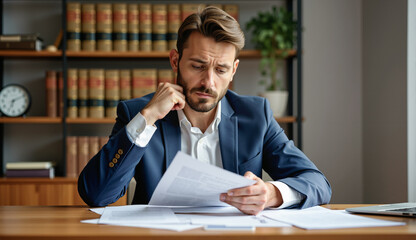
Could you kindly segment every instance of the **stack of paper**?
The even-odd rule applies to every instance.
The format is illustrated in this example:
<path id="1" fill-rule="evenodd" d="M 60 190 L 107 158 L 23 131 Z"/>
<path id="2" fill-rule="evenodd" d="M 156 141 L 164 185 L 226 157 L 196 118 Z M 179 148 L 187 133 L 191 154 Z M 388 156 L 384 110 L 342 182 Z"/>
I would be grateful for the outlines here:
<path id="1" fill-rule="evenodd" d="M 302 210 L 266 210 L 255 216 L 245 215 L 234 207 L 226 206 L 219 199 L 220 193 L 226 192 L 230 189 L 253 185 L 254 181 L 220 168 L 203 163 L 189 156 L 179 152 L 164 175 L 156 188 L 149 205 L 135 205 L 116 207 L 107 207 L 103 209 L 94 209 L 93 211 L 102 215 L 99 219 L 82 221 L 89 223 L 104 224 L 163 229 L 182 231 L 202 227 L 206 229 L 239 230 L 252 230 L 256 227 L 283 227 L 294 226 L 306 229 L 325 229 L 340 228 L 397 226 L 406 224 L 402 222 L 385 221 L 353 215 L 343 212 L 331 210 L 321 207 L 315 207 Z"/>

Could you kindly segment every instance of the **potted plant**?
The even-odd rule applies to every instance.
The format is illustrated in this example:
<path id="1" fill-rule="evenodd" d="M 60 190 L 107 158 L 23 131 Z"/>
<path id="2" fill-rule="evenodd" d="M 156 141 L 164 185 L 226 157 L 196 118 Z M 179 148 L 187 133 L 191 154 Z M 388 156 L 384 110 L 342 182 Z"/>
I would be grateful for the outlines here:
<path id="1" fill-rule="evenodd" d="M 252 41 L 255 45 L 256 49 L 260 50 L 261 54 L 261 59 L 259 68 L 262 76 L 267 78 L 261 80 L 260 83 L 266 85 L 266 91 L 260 95 L 269 99 L 274 114 L 279 117 L 284 115 L 286 109 L 288 94 L 287 90 L 283 89 L 282 80 L 277 77 L 277 73 L 282 70 L 282 61 L 280 60 L 287 56 L 294 45 L 296 25 L 297 23 L 293 21 L 292 14 L 283 7 L 278 9 L 274 6 L 271 11 L 258 13 L 258 15 L 252 18 L 246 25 L 247 30 L 251 30 L 252 36 Z"/>

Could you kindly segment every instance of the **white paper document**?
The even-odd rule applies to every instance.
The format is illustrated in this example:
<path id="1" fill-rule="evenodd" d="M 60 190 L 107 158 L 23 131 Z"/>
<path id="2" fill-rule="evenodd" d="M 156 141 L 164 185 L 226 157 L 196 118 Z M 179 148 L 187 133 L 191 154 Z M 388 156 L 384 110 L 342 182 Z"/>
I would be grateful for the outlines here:
<path id="1" fill-rule="evenodd" d="M 319 206 L 300 210 L 267 210 L 262 212 L 262 215 L 271 219 L 272 219 L 290 224 L 300 228 L 309 229 L 324 229 L 347 228 L 370 227 L 376 227 L 395 226 L 406 225 L 402 222 L 388 221 L 354 215 L 332 210 L 331 210 Z"/>
<path id="2" fill-rule="evenodd" d="M 191 224 L 190 221 L 182 221 L 174 215 L 174 213 L 170 207 L 158 207 L 146 205 L 128 205 L 126 206 L 120 206 L 89 209 L 92 211 L 102 216 L 98 219 L 81 220 L 82 223 L 97 224 L 103 224 L 119 226 L 148 228 L 169 230 L 176 231 L 184 231 L 202 227 L 202 225 Z"/>
<path id="3" fill-rule="evenodd" d="M 182 152 L 178 152 L 157 186 L 148 205 L 183 206 L 230 206 L 220 201 L 219 198 L 220 194 L 226 192 L 231 189 L 249 186 L 257 182 L 218 167 L 201 162 Z"/>
<path id="4" fill-rule="evenodd" d="M 236 208 L 232 206 L 226 206 L 206 207 L 194 207 L 190 206 L 188 207 L 171 207 L 174 212 L 177 213 L 200 213 L 219 214 L 242 214 L 242 212 Z"/>
<path id="5" fill-rule="evenodd" d="M 145 205 L 127 205 L 129 206 L 106 207 L 99 221 L 100 224 L 116 224 L 114 223 L 123 224 L 127 223 L 130 224 L 134 223 L 135 224 L 147 224 L 156 223 L 160 224 L 167 223 L 179 223 L 179 221 L 172 210 L 170 208 L 162 207 L 157 207 Z"/>
<path id="6" fill-rule="evenodd" d="M 199 214 L 177 214 L 178 218 L 182 221 L 186 220 L 190 222 L 195 225 L 199 225 L 206 226 L 210 225 L 212 226 L 235 227 L 290 227 L 291 225 L 266 218 L 262 216 L 258 216 L 246 215 L 241 213 L 239 214 L 211 214 L 207 215 Z"/>

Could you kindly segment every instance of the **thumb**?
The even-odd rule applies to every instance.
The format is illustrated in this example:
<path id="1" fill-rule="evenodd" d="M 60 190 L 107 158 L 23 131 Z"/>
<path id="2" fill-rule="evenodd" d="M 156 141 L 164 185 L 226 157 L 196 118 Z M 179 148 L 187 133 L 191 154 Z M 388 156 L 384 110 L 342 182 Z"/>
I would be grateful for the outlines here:
<path id="1" fill-rule="evenodd" d="M 248 171 L 244 174 L 244 178 L 245 177 L 249 179 L 256 180 L 258 181 L 260 178 L 258 178 L 255 174 L 250 171 Z"/>

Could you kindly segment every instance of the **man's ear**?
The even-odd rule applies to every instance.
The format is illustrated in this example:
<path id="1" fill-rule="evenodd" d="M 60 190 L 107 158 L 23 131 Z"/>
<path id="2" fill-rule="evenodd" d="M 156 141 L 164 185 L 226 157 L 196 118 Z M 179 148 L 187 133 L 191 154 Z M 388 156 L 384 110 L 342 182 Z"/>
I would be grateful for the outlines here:
<path id="1" fill-rule="evenodd" d="M 175 73 L 177 73 L 179 61 L 179 54 L 176 49 L 172 49 L 170 52 L 169 59 L 170 57 L 170 62 L 172 69 Z"/>
<path id="2" fill-rule="evenodd" d="M 234 62 L 233 66 L 233 70 L 231 80 L 232 81 L 238 67 L 239 63 L 239 59 L 236 59 Z"/>

